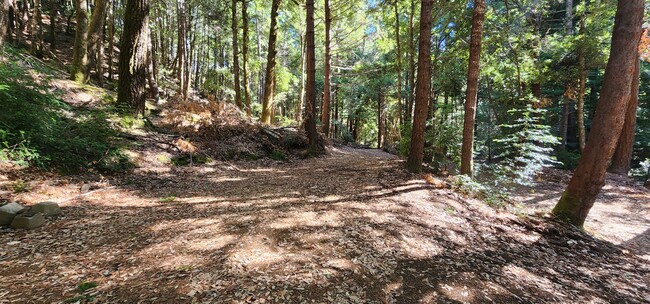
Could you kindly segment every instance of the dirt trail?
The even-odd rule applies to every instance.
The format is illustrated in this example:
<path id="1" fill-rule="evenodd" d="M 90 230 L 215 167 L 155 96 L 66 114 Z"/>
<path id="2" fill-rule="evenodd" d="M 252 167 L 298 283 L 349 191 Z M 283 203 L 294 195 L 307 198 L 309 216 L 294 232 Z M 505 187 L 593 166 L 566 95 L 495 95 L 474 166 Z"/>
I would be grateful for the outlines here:
<path id="1" fill-rule="evenodd" d="M 63 216 L 49 222 L 45 227 L 30 231 L 0 230 L 0 303 L 45 303 L 94 299 L 106 303 L 501 303 L 641 303 L 650 302 L 648 262 L 613 245 L 540 218 L 523 219 L 506 213 L 497 213 L 481 203 L 466 199 L 447 189 L 437 189 L 403 170 L 399 159 L 380 151 L 333 148 L 326 157 L 282 163 L 270 162 L 216 163 L 194 167 L 146 166 L 113 183 L 117 187 L 63 203 Z M 35 202 L 57 192 L 61 196 L 74 194 L 78 186 L 61 181 L 43 181 L 40 187 L 18 198 L 28 202 Z M 83 282 L 96 282 L 98 286 L 81 293 L 76 287 Z"/>

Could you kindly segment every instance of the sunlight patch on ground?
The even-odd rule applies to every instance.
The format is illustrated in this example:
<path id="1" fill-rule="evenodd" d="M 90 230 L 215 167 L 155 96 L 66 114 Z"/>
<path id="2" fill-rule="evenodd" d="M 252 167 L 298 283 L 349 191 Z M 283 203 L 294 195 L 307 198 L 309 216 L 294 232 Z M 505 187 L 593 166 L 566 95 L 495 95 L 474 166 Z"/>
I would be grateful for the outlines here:
<path id="1" fill-rule="evenodd" d="M 438 290 L 449 298 L 453 300 L 460 301 L 464 303 L 469 303 L 473 302 L 474 296 L 473 291 L 465 285 L 449 284 L 439 284 Z"/>
<path id="2" fill-rule="evenodd" d="M 418 259 L 429 258 L 442 253 L 443 248 L 435 243 L 431 238 L 421 236 L 413 237 L 405 235 L 402 235 L 399 243 L 400 245 L 400 249 L 408 256 Z"/>

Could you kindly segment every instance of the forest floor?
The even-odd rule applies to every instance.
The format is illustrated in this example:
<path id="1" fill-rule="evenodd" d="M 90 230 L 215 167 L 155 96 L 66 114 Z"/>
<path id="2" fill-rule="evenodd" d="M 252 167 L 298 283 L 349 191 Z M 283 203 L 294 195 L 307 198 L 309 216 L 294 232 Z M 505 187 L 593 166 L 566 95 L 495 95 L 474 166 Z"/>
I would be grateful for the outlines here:
<path id="1" fill-rule="evenodd" d="M 144 164 L 127 175 L 95 183 L 95 191 L 78 197 L 82 180 L 40 175 L 26 176 L 32 191 L 15 195 L 11 198 L 29 204 L 44 200 L 62 201 L 63 214 L 37 229 L 28 231 L 0 230 L 0 303 L 102 302 L 111 303 L 556 303 L 650 303 L 650 263 L 641 257 L 648 248 L 626 247 L 628 241 L 647 237 L 647 217 L 648 190 L 620 188 L 609 183 L 594 209 L 586 228 L 602 240 L 546 217 L 526 216 L 496 211 L 483 203 L 428 183 L 422 177 L 404 172 L 401 159 L 381 151 L 331 147 L 326 156 L 302 160 L 215 162 L 201 165 L 178 167 L 156 161 L 155 145 L 143 144 L 141 152 Z M 647 198 L 634 209 L 625 204 L 612 209 L 609 196 Z M 551 200 L 562 187 L 536 193 Z M 539 197 L 525 204 L 549 210 Z M 2 175 L 3 182 L 17 178 L 9 173 Z"/>

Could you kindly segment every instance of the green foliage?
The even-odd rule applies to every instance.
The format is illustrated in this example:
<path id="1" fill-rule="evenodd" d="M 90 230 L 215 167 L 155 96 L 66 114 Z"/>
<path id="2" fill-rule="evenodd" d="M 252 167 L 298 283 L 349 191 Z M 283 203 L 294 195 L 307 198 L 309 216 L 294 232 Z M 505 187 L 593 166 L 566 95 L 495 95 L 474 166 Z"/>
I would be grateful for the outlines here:
<path id="1" fill-rule="evenodd" d="M 571 151 L 559 151 L 556 156 L 557 160 L 560 164 L 559 163 L 559 167 L 563 169 L 572 170 L 576 168 L 579 162 L 580 158 L 580 153 Z"/>
<path id="2" fill-rule="evenodd" d="M 191 165 L 204 164 L 210 162 L 211 160 L 210 158 L 206 156 L 201 154 L 189 153 L 182 153 L 171 158 L 171 163 L 176 166 L 184 166 Z"/>
<path id="3" fill-rule="evenodd" d="M 546 109 L 534 109 L 529 105 L 524 109 L 513 109 L 508 112 L 516 118 L 512 124 L 506 124 L 499 126 L 504 130 L 503 135 L 499 138 L 495 139 L 495 142 L 500 144 L 501 152 L 496 158 L 502 159 L 496 167 L 497 172 L 511 179 L 516 183 L 524 185 L 530 185 L 534 181 L 534 177 L 540 172 L 542 168 L 559 163 L 550 154 L 553 150 L 552 146 L 559 144 L 559 140 L 551 134 L 550 127 L 541 123 Z"/>
<path id="4" fill-rule="evenodd" d="M 287 159 L 287 158 L 286 154 L 282 151 L 277 149 L 274 149 L 271 153 L 270 158 L 277 161 L 282 161 Z"/>
<path id="5" fill-rule="evenodd" d="M 78 290 L 79 292 L 83 292 L 90 289 L 94 288 L 98 286 L 98 283 L 93 281 L 89 282 L 83 282 L 78 285 Z"/>
<path id="6" fill-rule="evenodd" d="M 53 168 L 65 173 L 71 173 L 88 167 L 108 171 L 121 170 L 129 166 L 129 160 L 121 151 L 119 143 L 115 139 L 116 132 L 109 127 L 106 113 L 99 110 L 77 109 L 63 102 L 57 92 L 48 91 L 44 80 L 37 81 L 29 75 L 35 73 L 52 72 L 38 62 L 27 63 L 11 55 L 13 62 L 7 61 L 0 63 L 0 83 L 4 83 L 0 89 L 0 128 L 0 160 L 23 166 L 37 166 L 43 168 Z M 50 77 L 45 73 L 44 78 Z"/>
<path id="7" fill-rule="evenodd" d="M 177 199 L 177 197 L 175 196 L 166 196 L 168 197 L 163 197 L 159 199 L 159 202 L 163 203 L 167 203 L 176 201 Z"/>
<path id="8" fill-rule="evenodd" d="M 506 206 L 510 200 L 509 196 L 505 190 L 498 187 L 489 186 L 478 182 L 465 175 L 459 175 L 454 177 L 452 188 L 461 193 L 485 201 L 490 206 L 496 208 L 501 208 Z"/>

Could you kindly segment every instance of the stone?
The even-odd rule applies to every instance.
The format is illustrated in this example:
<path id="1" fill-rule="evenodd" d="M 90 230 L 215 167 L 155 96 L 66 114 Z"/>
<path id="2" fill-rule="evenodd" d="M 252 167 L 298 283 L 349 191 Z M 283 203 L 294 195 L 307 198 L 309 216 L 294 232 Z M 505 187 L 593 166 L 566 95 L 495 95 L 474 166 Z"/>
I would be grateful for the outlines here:
<path id="1" fill-rule="evenodd" d="M 13 220 L 11 224 L 11 228 L 16 229 L 31 229 L 36 228 L 42 226 L 45 222 L 45 216 L 41 213 L 33 213 L 30 212 L 26 213 L 22 213 L 17 215 Z"/>
<path id="2" fill-rule="evenodd" d="M 33 206 L 32 205 L 31 211 L 37 213 L 42 213 L 47 216 L 53 215 L 57 215 L 61 213 L 61 210 L 57 202 L 47 201 L 45 202 L 41 202 Z"/>
<path id="3" fill-rule="evenodd" d="M 15 216 L 20 213 L 27 209 L 26 208 L 18 203 L 13 202 L 0 206 L 0 226 L 9 225 L 11 224 Z"/>
<path id="4" fill-rule="evenodd" d="M 81 187 L 81 193 L 85 193 L 89 191 L 90 191 L 91 187 L 91 185 L 89 184 L 83 184 Z"/>

